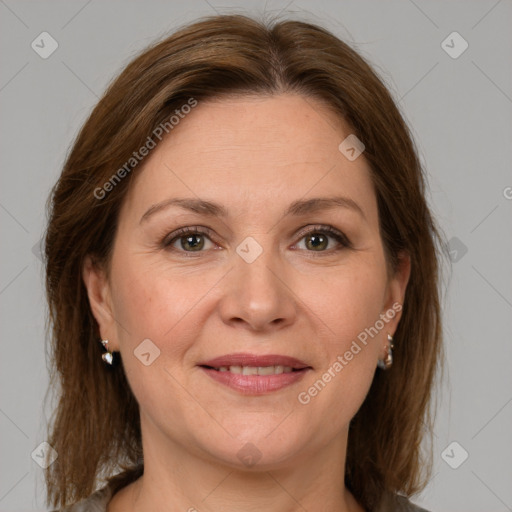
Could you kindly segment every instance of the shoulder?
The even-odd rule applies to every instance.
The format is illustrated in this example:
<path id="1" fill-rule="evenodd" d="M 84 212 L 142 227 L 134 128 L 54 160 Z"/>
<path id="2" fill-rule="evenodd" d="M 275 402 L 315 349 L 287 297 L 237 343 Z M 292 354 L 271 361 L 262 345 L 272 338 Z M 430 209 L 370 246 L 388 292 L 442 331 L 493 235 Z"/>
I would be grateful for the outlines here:
<path id="1" fill-rule="evenodd" d="M 113 492 L 111 486 L 108 485 L 95 492 L 86 499 L 64 509 L 52 511 L 55 512 L 106 512 L 108 504 L 112 497 Z M 430 512 L 425 509 L 411 503 L 406 497 L 397 495 L 385 495 L 379 505 L 373 512 Z"/>
<path id="2" fill-rule="evenodd" d="M 414 504 L 406 497 L 395 494 L 388 494 L 383 497 L 381 502 L 379 505 L 373 512 L 430 512 Z"/>
<path id="3" fill-rule="evenodd" d="M 98 490 L 85 499 L 69 507 L 57 511 L 57 510 L 52 512 L 106 512 L 108 504 L 113 494 L 111 486 L 107 485 L 106 486 Z"/>

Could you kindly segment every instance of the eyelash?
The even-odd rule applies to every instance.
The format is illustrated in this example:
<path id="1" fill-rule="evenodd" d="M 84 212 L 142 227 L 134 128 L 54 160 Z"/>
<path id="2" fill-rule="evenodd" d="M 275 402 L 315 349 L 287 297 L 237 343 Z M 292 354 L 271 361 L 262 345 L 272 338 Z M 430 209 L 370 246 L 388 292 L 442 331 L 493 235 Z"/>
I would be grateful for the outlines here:
<path id="1" fill-rule="evenodd" d="M 305 250 L 315 257 L 321 256 L 325 254 L 329 255 L 333 252 L 345 249 L 350 249 L 353 247 L 349 239 L 341 232 L 329 225 L 315 225 L 300 231 L 297 235 L 300 241 L 307 236 L 313 234 L 326 234 L 335 239 L 341 247 L 319 251 Z M 200 226 L 193 226 L 191 227 L 184 227 L 177 230 L 166 236 L 161 243 L 162 248 L 184 254 L 188 257 L 194 257 L 206 251 L 186 251 L 172 247 L 172 244 L 181 238 L 191 235 L 205 235 L 214 243 L 212 239 L 212 233 L 210 229 Z"/>

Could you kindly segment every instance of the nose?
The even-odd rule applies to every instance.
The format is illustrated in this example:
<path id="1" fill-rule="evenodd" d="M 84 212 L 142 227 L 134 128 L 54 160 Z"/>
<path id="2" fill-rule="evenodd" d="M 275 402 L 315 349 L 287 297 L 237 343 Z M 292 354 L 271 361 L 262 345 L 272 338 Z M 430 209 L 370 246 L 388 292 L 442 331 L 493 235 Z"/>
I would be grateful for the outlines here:
<path id="1" fill-rule="evenodd" d="M 225 287 L 219 307 L 223 322 L 233 327 L 240 327 L 253 331 L 267 333 L 281 329 L 294 323 L 297 315 L 297 301 L 293 291 L 293 285 L 290 281 L 290 277 L 285 268 L 286 263 L 281 261 L 277 255 L 270 249 L 265 249 L 256 260 L 250 263 L 246 261 L 236 253 L 232 256 L 234 266 L 223 283 Z"/>

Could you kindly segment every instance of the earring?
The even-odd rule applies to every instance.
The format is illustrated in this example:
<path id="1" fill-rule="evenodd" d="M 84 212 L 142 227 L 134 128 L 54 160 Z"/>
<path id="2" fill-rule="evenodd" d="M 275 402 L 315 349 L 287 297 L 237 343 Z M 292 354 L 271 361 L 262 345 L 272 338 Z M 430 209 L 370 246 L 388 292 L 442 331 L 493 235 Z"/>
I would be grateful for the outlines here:
<path id="1" fill-rule="evenodd" d="M 108 346 L 109 340 L 101 340 L 101 343 L 107 352 L 103 353 L 102 356 L 102 360 L 109 365 L 113 365 L 113 352 L 109 351 Z"/>
<path id="2" fill-rule="evenodd" d="M 393 356 L 392 351 L 394 347 L 393 342 L 394 341 L 392 336 L 388 334 L 387 336 L 388 338 L 389 343 L 386 348 L 386 355 L 384 359 L 378 361 L 378 367 L 383 370 L 387 370 L 388 369 L 392 366 L 393 362 Z"/>

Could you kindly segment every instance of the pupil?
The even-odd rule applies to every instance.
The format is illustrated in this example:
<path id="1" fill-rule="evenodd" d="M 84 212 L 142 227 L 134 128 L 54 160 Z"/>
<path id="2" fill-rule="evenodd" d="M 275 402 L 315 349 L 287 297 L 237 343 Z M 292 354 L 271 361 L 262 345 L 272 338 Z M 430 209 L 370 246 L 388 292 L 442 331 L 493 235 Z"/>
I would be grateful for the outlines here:
<path id="1" fill-rule="evenodd" d="M 201 249 L 204 244 L 204 240 L 199 236 L 201 235 L 190 235 L 185 238 L 185 244 L 189 244 L 189 248 L 192 248 L 192 250 L 196 250 Z M 182 242 L 183 249 L 187 249 L 187 246 L 186 248 Z"/>
<path id="2" fill-rule="evenodd" d="M 313 234 L 311 235 L 310 236 L 310 244 L 313 248 L 317 248 L 320 247 L 325 248 L 326 237 L 320 234 Z"/>

